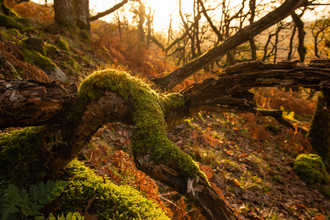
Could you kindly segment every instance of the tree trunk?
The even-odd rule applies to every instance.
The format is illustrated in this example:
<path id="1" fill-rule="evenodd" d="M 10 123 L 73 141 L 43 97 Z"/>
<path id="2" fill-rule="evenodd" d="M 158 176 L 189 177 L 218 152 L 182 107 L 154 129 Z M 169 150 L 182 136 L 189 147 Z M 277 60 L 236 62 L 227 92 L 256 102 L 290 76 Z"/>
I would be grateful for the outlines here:
<path id="1" fill-rule="evenodd" d="M 311 127 L 309 132 L 308 137 L 311 138 L 311 142 L 312 146 L 327 164 L 329 165 L 330 161 L 330 115 L 326 110 L 326 103 L 323 99 L 322 95 L 321 94 L 318 98 L 317 107 L 313 118 Z M 330 166 L 327 167 L 330 168 Z"/>
<path id="2" fill-rule="evenodd" d="M 301 63 L 305 61 L 306 49 L 304 45 L 305 35 L 306 34 L 304 30 L 304 24 L 300 17 L 300 16 L 295 13 L 294 12 L 291 16 L 298 30 L 298 37 L 299 41 L 298 46 L 298 51 Z"/>
<path id="3" fill-rule="evenodd" d="M 289 48 L 288 56 L 287 60 L 290 61 L 292 56 L 293 46 L 293 42 L 296 30 L 296 26 L 294 26 L 292 32 L 290 39 Z"/>
<path id="4" fill-rule="evenodd" d="M 74 29 L 76 28 L 76 19 L 73 0 L 54 0 L 54 8 L 55 16 L 54 18 L 57 23 L 61 26 L 62 26 Z"/>
<path id="5" fill-rule="evenodd" d="M 279 7 L 256 22 L 239 31 L 233 36 L 228 39 L 222 44 L 213 48 L 203 55 L 169 74 L 161 78 L 157 78 L 152 80 L 163 90 L 170 90 L 180 83 L 185 79 L 216 60 L 217 60 L 223 56 L 229 51 L 233 49 L 243 43 L 247 41 L 253 36 L 254 36 L 293 13 L 294 10 L 304 5 L 309 1 L 306 0 L 287 0 Z"/>
<path id="6" fill-rule="evenodd" d="M 251 25 L 254 22 L 255 14 L 256 0 L 250 0 L 249 4 L 250 8 L 251 16 L 249 20 Z M 256 60 L 257 58 L 257 54 L 255 42 L 253 38 L 253 36 L 249 41 L 251 49 L 251 58 L 252 60 Z"/>
<path id="7" fill-rule="evenodd" d="M 83 30 L 90 30 L 90 24 L 89 5 L 89 0 L 74 0 L 75 11 L 76 17 L 76 23 L 77 27 Z"/>
<path id="8" fill-rule="evenodd" d="M 0 0 L 0 13 L 4 13 L 4 11 L 3 4 L 4 0 Z"/>
<path id="9" fill-rule="evenodd" d="M 144 25 L 146 18 L 145 10 L 145 6 L 140 0 L 139 2 L 139 8 L 138 13 L 139 19 L 138 30 L 138 34 L 139 38 L 142 43 L 145 43 L 145 34 L 143 25 Z"/>

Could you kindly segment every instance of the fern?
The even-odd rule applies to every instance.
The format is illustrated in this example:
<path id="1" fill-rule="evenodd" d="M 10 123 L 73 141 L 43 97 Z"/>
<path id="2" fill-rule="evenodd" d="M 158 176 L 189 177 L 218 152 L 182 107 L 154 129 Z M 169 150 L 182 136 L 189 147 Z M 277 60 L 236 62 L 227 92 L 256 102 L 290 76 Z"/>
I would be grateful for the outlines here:
<path id="1" fill-rule="evenodd" d="M 41 182 L 37 185 L 32 185 L 29 190 L 29 194 L 25 189 L 19 191 L 18 187 L 12 184 L 8 184 L 8 187 L 4 189 L 2 194 L 0 198 L 0 210 L 2 213 L 1 220 L 12 219 L 18 217 L 25 217 L 38 215 L 40 214 L 39 210 L 43 208 L 47 204 L 51 202 L 56 199 L 56 196 L 59 196 L 63 189 L 67 186 L 68 182 L 62 181 L 52 181 L 48 180 L 47 183 Z"/>

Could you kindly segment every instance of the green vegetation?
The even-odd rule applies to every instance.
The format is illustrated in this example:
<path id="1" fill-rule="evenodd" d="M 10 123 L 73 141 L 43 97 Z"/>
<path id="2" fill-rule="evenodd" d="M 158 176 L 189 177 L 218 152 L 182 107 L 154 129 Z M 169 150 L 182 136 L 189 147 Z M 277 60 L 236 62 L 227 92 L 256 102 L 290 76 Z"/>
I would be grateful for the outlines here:
<path id="1" fill-rule="evenodd" d="M 38 154 L 40 151 L 39 145 L 40 135 L 39 131 L 40 131 L 42 127 L 28 127 L 20 130 L 12 131 L 9 135 L 8 133 L 4 133 L 0 135 L 0 165 L 1 169 L 0 176 L 0 181 L 7 181 L 21 188 L 24 186 L 28 188 L 31 183 L 38 183 L 45 174 L 41 173 L 33 168 L 38 167 L 32 165 L 36 163 L 40 163 L 40 155 Z M 34 170 L 29 170 L 32 168 Z"/>
<path id="2" fill-rule="evenodd" d="M 47 57 L 44 56 L 37 51 L 32 49 L 30 46 L 26 45 L 21 48 L 21 51 L 24 57 L 24 60 L 29 63 L 34 64 L 45 71 L 53 69 L 53 68 L 57 66 Z"/>
<path id="3" fill-rule="evenodd" d="M 98 71 L 92 74 L 81 83 L 78 93 L 79 97 L 86 103 L 99 98 L 105 89 L 109 89 L 117 93 L 127 100 L 131 96 L 133 99 L 134 112 L 133 119 L 135 124 L 132 137 L 132 146 L 133 154 L 135 158 L 146 155 L 151 151 L 151 160 L 157 164 L 161 163 L 167 165 L 175 163 L 182 172 L 181 175 L 188 177 L 196 178 L 198 173 L 203 175 L 198 166 L 189 156 L 181 151 L 170 141 L 166 138 L 166 123 L 164 120 L 164 114 L 166 110 L 170 109 L 174 110 L 184 105 L 183 95 L 177 94 L 171 94 L 164 96 L 159 95 L 140 79 L 131 76 L 125 72 L 108 69 L 109 70 Z"/>
<path id="4" fill-rule="evenodd" d="M 17 29 L 9 29 L 5 31 L 0 30 L 1 35 L 0 33 L 1 40 L 10 41 L 17 43 L 20 43 L 20 38 L 24 38 L 23 37 Z"/>
<path id="5" fill-rule="evenodd" d="M 329 184 L 330 182 L 330 176 L 325 169 L 325 166 L 322 160 L 318 155 L 312 154 L 300 154 L 296 159 L 294 165 L 294 169 L 301 179 L 306 182 L 311 184 L 316 183 L 324 183 Z"/>
<path id="6" fill-rule="evenodd" d="M 140 192 L 127 185 L 118 186 L 111 182 L 107 177 L 103 178 L 95 174 L 94 171 L 88 168 L 81 162 L 74 160 L 66 167 L 63 179 L 69 181 L 69 185 L 64 190 L 59 198 L 59 202 L 63 205 L 59 211 L 61 215 L 76 211 L 78 206 L 83 211 L 87 206 L 89 201 L 94 198 L 93 206 L 93 210 L 88 210 L 90 214 L 93 214 L 98 219 L 170 219 L 152 202 L 139 194 Z"/>
<path id="7" fill-rule="evenodd" d="M 16 11 L 6 6 L 8 5 L 4 4 L 3 3 L 4 14 L 11 17 L 19 19 L 21 18 L 16 12 Z"/>
<path id="8" fill-rule="evenodd" d="M 52 44 L 48 43 L 46 43 L 45 46 L 46 53 L 48 56 L 52 56 L 57 54 L 58 52 L 58 50 L 56 46 Z"/>
<path id="9" fill-rule="evenodd" d="M 31 27 L 26 27 L 28 28 L 24 28 L 21 32 L 24 34 L 35 35 L 39 33 L 35 30 L 35 29 Z"/>
<path id="10" fill-rule="evenodd" d="M 14 28 L 15 29 L 19 29 L 19 30 L 23 29 L 23 26 L 16 22 L 14 18 L 8 16 L 3 14 L 0 14 L 0 26 L 2 26 L 8 29 Z"/>
<path id="11" fill-rule="evenodd" d="M 50 203 L 56 199 L 56 196 L 59 196 L 68 183 L 63 181 L 60 182 L 56 180 L 57 181 L 47 181 L 47 183 L 41 182 L 37 185 L 31 185 L 28 192 L 25 189 L 21 190 L 16 186 L 10 183 L 6 188 L 1 184 L 0 191 L 0 206 L 1 220 L 22 219 L 26 219 L 29 217 L 41 214 L 39 211 L 46 205 Z"/>
<path id="12" fill-rule="evenodd" d="M 62 38 L 60 38 L 56 45 L 56 46 L 64 51 L 69 52 L 70 50 L 68 45 L 66 41 Z"/>

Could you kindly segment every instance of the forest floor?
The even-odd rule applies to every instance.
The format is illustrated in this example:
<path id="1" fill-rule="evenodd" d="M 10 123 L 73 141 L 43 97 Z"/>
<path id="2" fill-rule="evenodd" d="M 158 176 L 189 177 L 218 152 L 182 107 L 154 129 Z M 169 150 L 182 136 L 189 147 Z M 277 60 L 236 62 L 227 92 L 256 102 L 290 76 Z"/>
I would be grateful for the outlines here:
<path id="1" fill-rule="evenodd" d="M 294 131 L 280 124 L 271 117 L 259 117 L 251 113 L 242 114 L 201 112 L 197 117 L 187 119 L 168 132 L 168 138 L 200 164 L 201 169 L 206 173 L 211 184 L 228 203 L 241 219 L 330 219 L 330 200 L 320 192 L 321 184 L 309 185 L 303 182 L 293 170 L 294 159 L 301 153 L 314 153 L 308 139 L 303 137 L 301 132 Z M 164 54 L 152 47 L 148 49 L 141 47 L 133 30 L 128 30 L 119 38 L 118 33 L 101 22 L 93 23 L 89 41 L 80 40 L 48 23 L 39 22 L 42 20 L 51 22 L 48 9 L 30 2 L 11 6 L 23 15 L 31 17 L 30 23 L 38 32 L 45 44 L 57 46 L 63 38 L 69 47 L 66 51 L 59 48 L 57 52 L 48 56 L 69 78 L 71 83 L 79 84 L 79 78 L 83 78 L 94 70 L 107 67 L 125 69 L 129 69 L 131 74 L 146 77 L 157 77 L 172 71 L 177 67 L 174 62 L 167 59 Z M 203 219 L 198 210 L 182 197 L 166 186 L 153 180 L 135 168 L 131 152 L 130 141 L 133 127 L 118 123 L 106 125 L 99 129 L 79 157 L 88 166 L 96 169 L 97 174 L 110 176 L 115 184 L 128 184 L 138 189 L 149 199 L 153 200 L 174 219 Z M 284 117 L 296 126 L 308 131 L 316 105 L 316 94 L 313 100 L 306 100 L 306 93 L 285 92 L 277 88 L 260 88 L 255 90 L 255 103 L 266 109 L 284 109 Z M 19 72 L 23 61 L 20 52 L 20 40 L 29 36 L 24 33 L 17 35 L 5 28 L 0 28 L 0 53 Z M 217 75 L 214 73 L 205 73 L 201 72 L 190 78 L 176 88 L 176 92 L 193 82 Z M 20 77 L 39 79 L 35 77 L 36 70 L 27 65 L 30 72 L 25 72 L 26 75 Z M 6 69 L 0 69 L 0 78 L 16 78 L 17 76 L 10 75 Z"/>

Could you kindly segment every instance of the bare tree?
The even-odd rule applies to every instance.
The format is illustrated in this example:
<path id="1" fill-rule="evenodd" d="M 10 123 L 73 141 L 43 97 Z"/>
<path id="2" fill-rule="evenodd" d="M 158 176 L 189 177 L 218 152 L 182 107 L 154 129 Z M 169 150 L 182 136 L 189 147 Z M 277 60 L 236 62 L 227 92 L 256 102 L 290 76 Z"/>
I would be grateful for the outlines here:
<path id="1" fill-rule="evenodd" d="M 256 35 L 260 33 L 264 30 L 273 25 L 277 23 L 281 20 L 292 14 L 294 10 L 309 3 L 307 0 L 301 0 L 297 1 L 293 0 L 286 0 L 282 5 L 259 20 L 237 32 L 235 35 L 225 41 L 224 43 L 209 50 L 208 53 L 204 54 L 197 59 L 187 64 L 167 75 L 161 78 L 153 79 L 154 82 L 159 85 L 162 90 L 170 90 L 180 83 L 186 78 L 195 73 L 206 66 L 225 55 L 229 51 L 241 44 L 248 41 L 251 37 Z"/>
<path id="2" fill-rule="evenodd" d="M 330 19 L 325 17 L 322 19 L 316 19 L 312 25 L 311 30 L 314 40 L 314 53 L 316 57 L 320 58 L 318 47 L 318 46 L 320 43 L 325 41 L 325 38 L 324 40 L 326 30 L 330 28 Z"/>
<path id="3" fill-rule="evenodd" d="M 299 41 L 298 46 L 298 51 L 301 63 L 305 61 L 306 49 L 304 45 L 305 37 L 304 24 L 302 20 L 301 19 L 302 14 L 300 15 L 295 14 L 297 13 L 293 13 L 291 16 L 294 23 L 298 30 L 298 37 Z"/>
<path id="4" fill-rule="evenodd" d="M 250 14 L 250 18 L 249 20 L 251 25 L 254 22 L 256 9 L 256 0 L 250 0 L 249 2 L 250 12 L 251 16 Z M 253 40 L 253 36 L 249 41 L 251 49 L 251 58 L 252 60 L 256 60 L 257 58 L 257 51 L 254 39 Z"/>

